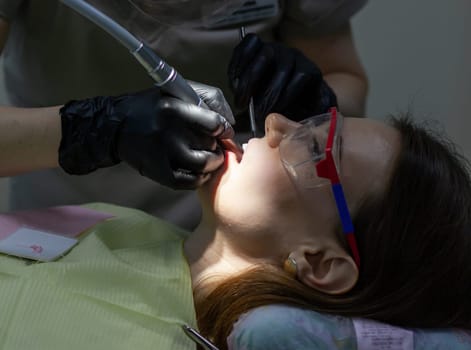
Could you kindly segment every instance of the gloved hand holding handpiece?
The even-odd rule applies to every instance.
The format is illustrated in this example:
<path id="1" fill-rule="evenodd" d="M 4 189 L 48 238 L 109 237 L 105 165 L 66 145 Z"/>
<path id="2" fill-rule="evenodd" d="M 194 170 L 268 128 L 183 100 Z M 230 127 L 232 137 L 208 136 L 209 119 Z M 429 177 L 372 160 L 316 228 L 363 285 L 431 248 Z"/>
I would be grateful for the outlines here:
<path id="1" fill-rule="evenodd" d="M 293 120 L 299 121 L 308 117 L 328 111 L 330 107 L 337 106 L 337 100 L 335 94 L 325 81 L 319 68 L 298 50 L 284 46 L 278 43 L 264 43 L 256 34 L 247 34 L 235 48 L 228 69 L 230 85 L 234 93 L 236 107 L 243 108 L 247 107 L 251 96 L 254 101 L 255 116 L 258 130 L 264 130 L 264 122 L 267 115 L 272 112 L 281 113 Z"/>
<path id="2" fill-rule="evenodd" d="M 211 110 L 194 105 L 164 94 L 156 87 L 134 94 L 111 97 L 96 97 L 79 101 L 69 101 L 61 110 L 62 137 L 59 152 L 59 164 L 68 174 L 87 174 L 99 168 L 108 167 L 124 161 L 143 175 L 163 185 L 176 189 L 195 189 L 209 179 L 211 173 L 224 163 L 224 155 L 217 140 L 233 138 L 234 132 L 230 124 L 234 122 L 232 113 L 221 91 L 213 87 L 197 83 L 190 83 L 202 100 Z"/>
<path id="3" fill-rule="evenodd" d="M 62 137 L 59 152 L 59 164 L 69 174 L 87 174 L 99 168 L 110 166 L 124 161 L 152 180 L 175 189 L 194 189 L 209 179 L 211 173 L 223 164 L 224 156 L 216 140 L 221 140 L 225 147 L 236 145 L 232 140 L 234 131 L 229 123 L 234 123 L 232 113 L 221 91 L 212 87 L 194 83 L 192 87 L 209 109 L 204 109 L 190 103 L 200 104 L 192 90 L 181 76 L 148 46 L 111 18 L 86 2 L 77 0 L 62 0 L 62 2 L 96 24 L 125 46 L 143 67 L 155 82 L 157 87 L 135 94 L 112 97 L 97 97 L 79 101 L 70 101 L 61 109 Z M 179 96 L 181 99 L 168 96 Z"/>

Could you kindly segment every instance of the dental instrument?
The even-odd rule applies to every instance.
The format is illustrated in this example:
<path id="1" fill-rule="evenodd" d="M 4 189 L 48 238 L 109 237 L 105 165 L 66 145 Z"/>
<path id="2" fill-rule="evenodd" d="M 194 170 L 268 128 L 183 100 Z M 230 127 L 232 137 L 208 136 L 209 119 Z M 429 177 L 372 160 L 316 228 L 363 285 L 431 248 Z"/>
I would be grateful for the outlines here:
<path id="1" fill-rule="evenodd" d="M 252 135 L 253 137 L 257 137 L 257 129 L 255 117 L 254 106 L 253 97 L 250 97 L 249 104 L 249 109 L 248 109 L 250 120 L 251 129 Z M 240 30 L 240 39 L 242 40 L 246 35 L 245 27 L 241 25 Z"/>
<path id="2" fill-rule="evenodd" d="M 187 82 L 174 68 L 169 65 L 161 58 L 148 46 L 143 42 L 139 40 L 127 30 L 109 17 L 94 7 L 83 0 L 60 0 L 66 5 L 85 17 L 103 29 L 128 49 L 131 53 L 144 68 L 155 82 L 155 85 L 169 94 L 186 102 L 200 106 L 206 106 L 203 102 L 192 88 Z"/>
<path id="3" fill-rule="evenodd" d="M 88 3 L 84 0 L 60 0 L 66 5 L 88 19 L 95 24 L 104 30 L 129 50 L 139 63 L 145 68 L 147 72 L 155 82 L 155 85 L 167 93 L 184 101 L 204 108 L 208 108 L 189 84 L 178 72 L 161 58 L 147 45 L 142 41 L 139 40 L 127 30 L 115 21 Z M 231 139 L 228 143 L 240 159 L 243 151 L 240 145 L 236 141 Z M 226 120 L 225 125 L 226 129 L 232 128 L 230 122 Z"/>
<path id="4" fill-rule="evenodd" d="M 203 349 L 208 350 L 217 350 L 219 349 L 210 342 L 210 341 L 205 338 L 198 332 L 193 328 L 187 325 L 182 325 L 182 328 L 187 336 L 191 339 L 196 343 L 200 345 Z"/>

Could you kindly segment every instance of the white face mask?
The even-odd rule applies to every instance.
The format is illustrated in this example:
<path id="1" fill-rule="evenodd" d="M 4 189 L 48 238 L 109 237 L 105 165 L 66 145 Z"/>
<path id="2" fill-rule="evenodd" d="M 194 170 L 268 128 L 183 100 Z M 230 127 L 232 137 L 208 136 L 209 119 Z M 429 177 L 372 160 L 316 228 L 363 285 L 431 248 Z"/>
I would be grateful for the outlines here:
<path id="1" fill-rule="evenodd" d="M 142 13 L 144 13 L 149 17 L 162 24 L 169 25 L 187 26 L 204 25 L 216 17 L 222 17 L 231 15 L 236 10 L 242 6 L 247 1 L 241 0 L 128 0 L 132 5 Z"/>

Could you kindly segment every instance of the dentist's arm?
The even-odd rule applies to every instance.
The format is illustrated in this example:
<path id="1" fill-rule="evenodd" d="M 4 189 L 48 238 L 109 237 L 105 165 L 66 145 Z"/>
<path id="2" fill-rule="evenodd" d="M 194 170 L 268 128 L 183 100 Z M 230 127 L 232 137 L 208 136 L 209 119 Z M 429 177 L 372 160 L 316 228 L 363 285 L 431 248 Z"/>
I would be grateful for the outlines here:
<path id="1" fill-rule="evenodd" d="M 365 110 L 366 98 L 368 90 L 368 80 L 355 46 L 350 24 L 346 24 L 345 26 L 334 33 L 316 37 L 308 37 L 288 36 L 280 31 L 281 41 L 288 46 L 296 48 L 302 52 L 307 58 L 316 63 L 323 75 L 324 79 L 336 94 L 339 107 L 343 114 L 349 116 L 364 116 Z"/>
<path id="2" fill-rule="evenodd" d="M 61 133 L 60 128 L 59 107 L 39 108 L 27 108 L 29 109 L 6 107 L 0 107 L 0 176 L 4 177 L 8 176 L 12 176 L 31 171 L 56 167 L 58 166 L 57 151 L 59 147 Z"/>
<path id="3" fill-rule="evenodd" d="M 249 34 L 235 47 L 228 69 L 229 80 L 234 94 L 236 107 L 245 108 L 250 98 L 253 97 L 257 124 L 263 131 L 264 119 L 268 113 L 274 112 L 281 113 L 293 120 L 301 120 L 314 115 L 326 112 L 331 106 L 338 106 L 346 116 L 363 116 L 367 89 L 367 79 L 354 48 L 349 26 L 338 32 L 320 37 L 282 36 L 283 42 L 265 42 L 255 34 Z"/>
<path id="4" fill-rule="evenodd" d="M 210 178 L 211 173 L 224 163 L 224 155 L 216 140 L 233 138 L 233 131 L 226 119 L 217 112 L 186 103 L 172 97 L 162 95 L 158 89 L 154 88 L 129 95 L 99 97 L 69 102 L 65 105 L 45 108 L 24 108 L 0 107 L 0 176 L 11 176 L 31 171 L 61 166 L 67 173 L 79 175 L 87 174 L 100 168 L 112 166 L 124 161 L 143 175 L 166 186 L 177 189 L 189 189 L 198 187 Z M 218 99 L 219 90 L 200 84 L 197 90 L 208 106 L 216 106 L 223 100 Z"/>
<path id="5" fill-rule="evenodd" d="M 0 177 L 11 176 L 35 170 L 56 167 L 58 166 L 57 157 L 57 150 L 59 146 L 60 138 L 60 128 L 59 107 L 26 109 L 9 107 L 0 107 Z M 9 26 L 8 22 L 0 18 L 0 51 L 2 51 L 8 37 Z"/>
<path id="6" fill-rule="evenodd" d="M 145 91 L 117 96 L 99 96 L 81 100 L 71 100 L 63 106 L 43 108 L 26 108 L 0 107 L 0 176 L 11 176 L 31 171 L 59 166 L 69 174 L 82 175 L 123 162 L 134 168 L 141 174 L 163 185 L 176 189 L 193 189 L 203 184 L 224 161 L 224 157 L 219 140 L 229 139 L 234 136 L 230 122 L 234 120 L 229 107 L 220 89 L 197 83 L 192 83 L 194 89 L 210 109 L 203 109 L 161 93 L 157 87 Z M 0 19 L 0 50 L 8 36 L 8 23 Z"/>
<path id="7" fill-rule="evenodd" d="M 135 169 L 142 175 L 173 189 L 193 189 L 199 187 L 210 178 L 211 174 L 223 164 L 224 156 L 218 140 L 232 139 L 235 133 L 228 121 L 219 112 L 199 107 L 164 94 L 155 87 L 137 93 L 114 96 L 100 96 L 78 101 L 70 101 L 60 109 L 62 129 L 62 137 L 59 149 L 59 165 L 70 174 L 87 174 L 97 169 L 112 166 L 123 161 Z M 219 90 L 209 86 L 203 87 L 194 89 L 208 106 L 217 106 L 228 105 Z M 223 104 L 213 103 L 214 98 L 223 100 Z"/>

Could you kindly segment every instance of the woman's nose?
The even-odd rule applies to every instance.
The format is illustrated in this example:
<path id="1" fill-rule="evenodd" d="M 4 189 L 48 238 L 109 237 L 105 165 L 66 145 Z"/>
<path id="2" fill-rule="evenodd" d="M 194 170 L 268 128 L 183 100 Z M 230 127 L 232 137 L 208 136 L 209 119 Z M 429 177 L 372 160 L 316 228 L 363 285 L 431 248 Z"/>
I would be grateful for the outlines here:
<path id="1" fill-rule="evenodd" d="M 278 146 L 282 139 L 285 134 L 291 130 L 300 126 L 300 124 L 289 119 L 280 114 L 272 113 L 267 116 L 265 120 L 265 134 L 267 138 L 269 146 L 274 148 Z"/>

